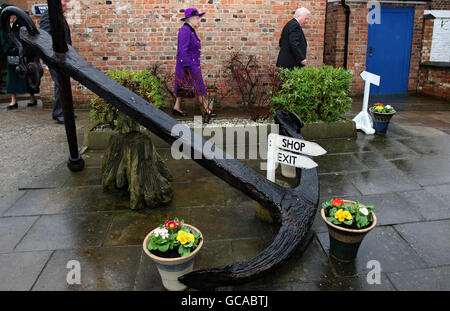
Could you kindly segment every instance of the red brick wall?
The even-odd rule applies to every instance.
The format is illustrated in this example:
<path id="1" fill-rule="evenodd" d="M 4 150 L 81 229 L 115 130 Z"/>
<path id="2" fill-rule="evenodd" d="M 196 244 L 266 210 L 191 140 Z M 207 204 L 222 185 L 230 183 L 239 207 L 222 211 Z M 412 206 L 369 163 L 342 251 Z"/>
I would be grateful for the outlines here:
<path id="1" fill-rule="evenodd" d="M 130 1 L 110 1 L 86 0 L 81 2 L 81 24 L 71 25 L 74 48 L 85 58 L 100 70 L 128 68 L 134 70 L 146 69 L 156 62 L 160 62 L 167 71 L 174 71 L 178 28 L 183 24 L 178 20 L 185 15 L 180 11 L 188 6 L 182 1 L 176 0 L 156 1 L 152 0 Z M 275 0 L 270 1 L 260 0 L 198 0 L 195 5 L 200 11 L 206 11 L 205 20 L 198 31 L 202 44 L 202 69 L 205 77 L 208 72 L 213 73 L 220 70 L 231 49 L 241 49 L 246 52 L 260 55 L 265 63 L 274 65 L 279 50 L 278 41 L 283 26 L 292 16 L 294 11 L 300 6 L 306 6 L 312 13 L 309 24 L 305 28 L 305 33 L 308 40 L 308 58 L 312 66 L 320 66 L 323 62 L 323 50 L 326 4 L 326 0 L 292 1 Z M 73 94 L 76 103 L 83 103 L 93 95 L 82 86 L 74 82 Z M 47 72 L 42 82 L 41 93 L 44 97 L 52 96 L 53 88 Z M 42 1 L 28 1 L 29 8 L 34 3 L 42 3 Z M 118 10 L 121 6 L 125 10 Z"/>
<path id="2" fill-rule="evenodd" d="M 450 1 L 448 0 L 433 0 L 429 5 L 429 9 L 436 10 L 449 10 L 450 8 Z"/>
<path id="3" fill-rule="evenodd" d="M 431 67 L 421 65 L 419 72 L 419 80 L 417 89 L 419 93 L 450 100 L 450 68 L 438 67 Z M 430 61 L 430 54 L 433 35 L 434 19 L 428 18 L 424 20 L 423 42 L 422 51 L 422 56 L 421 61 L 424 62 Z"/>
<path id="4" fill-rule="evenodd" d="M 348 68 L 354 72 L 354 77 L 352 87 L 352 94 L 362 94 L 364 90 L 364 81 L 359 77 L 359 73 L 366 69 L 366 58 L 368 34 L 368 30 L 367 15 L 369 11 L 367 7 L 367 3 L 356 3 L 348 2 L 351 10 L 349 36 L 348 59 Z M 324 62 L 329 65 L 339 67 L 343 66 L 345 31 L 345 13 L 339 1 L 334 3 L 329 3 L 327 9 L 327 25 L 325 37 L 325 49 Z M 408 89 L 411 91 L 416 91 L 418 80 L 422 43 L 423 13 L 428 5 L 415 5 L 415 10 L 414 25 L 412 43 L 410 70 Z M 393 6 L 410 6 L 405 4 L 393 4 Z M 332 24 L 328 26 L 328 20 L 332 20 Z"/>
<path id="5" fill-rule="evenodd" d="M 22 9 L 26 10 L 27 8 L 27 0 L 9 0 L 7 1 L 3 1 L 0 3 L 6 3 L 14 5 Z"/>
<path id="6" fill-rule="evenodd" d="M 344 50 L 345 28 L 345 15 L 342 6 L 334 4 L 328 4 L 327 7 L 327 13 L 325 34 L 324 53 L 324 64 L 331 65 L 337 67 L 343 67 L 344 63 Z"/>
<path id="7" fill-rule="evenodd" d="M 419 93 L 445 99 L 450 101 L 450 68 L 441 68 L 421 66 L 420 71 L 420 77 L 418 89 Z"/>
<path id="8" fill-rule="evenodd" d="M 430 60 L 430 58 L 431 49 L 433 33 L 434 19 L 428 18 L 430 19 L 424 19 L 424 28 L 423 32 L 422 49 L 421 62 L 428 61 Z"/>

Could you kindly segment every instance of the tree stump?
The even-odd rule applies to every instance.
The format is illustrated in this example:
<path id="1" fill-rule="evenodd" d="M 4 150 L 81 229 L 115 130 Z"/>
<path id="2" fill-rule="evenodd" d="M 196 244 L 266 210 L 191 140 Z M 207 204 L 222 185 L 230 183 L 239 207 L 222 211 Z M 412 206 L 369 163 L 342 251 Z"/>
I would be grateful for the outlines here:
<path id="1" fill-rule="evenodd" d="M 102 181 L 103 191 L 108 192 L 116 192 L 122 190 L 128 191 L 130 195 L 130 206 L 132 210 L 138 210 L 147 207 L 154 208 L 169 204 L 173 197 L 173 191 L 170 182 L 173 178 L 170 172 L 156 151 L 150 136 L 147 134 L 140 132 L 140 126 L 133 120 L 121 113 L 118 119 L 118 124 L 119 134 L 111 136 L 102 164 Z"/>

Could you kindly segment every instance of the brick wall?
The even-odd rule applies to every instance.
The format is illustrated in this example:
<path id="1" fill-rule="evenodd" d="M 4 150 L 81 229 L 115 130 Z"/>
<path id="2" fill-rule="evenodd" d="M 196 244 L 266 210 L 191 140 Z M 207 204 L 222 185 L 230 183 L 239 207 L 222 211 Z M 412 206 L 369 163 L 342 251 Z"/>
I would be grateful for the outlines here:
<path id="1" fill-rule="evenodd" d="M 433 0 L 429 5 L 429 9 L 436 10 L 449 10 L 450 8 L 450 1 L 448 0 Z"/>
<path id="2" fill-rule="evenodd" d="M 345 29 L 345 16 L 343 8 L 339 5 L 333 4 L 328 4 L 327 7 L 327 13 L 325 34 L 324 51 L 324 63 L 330 65 L 337 67 L 343 67 L 344 63 L 344 51 Z"/>
<path id="3" fill-rule="evenodd" d="M 421 66 L 420 71 L 420 76 L 418 90 L 421 94 L 429 95 L 440 98 L 450 101 L 450 68 L 441 68 L 437 67 Z"/>
<path id="4" fill-rule="evenodd" d="M 423 62 L 426 61 L 430 61 L 431 48 L 432 42 L 433 33 L 434 19 L 428 18 L 424 20 L 424 28 L 423 32 L 422 49 L 421 61 Z"/>
<path id="5" fill-rule="evenodd" d="M 0 3 L 6 3 L 14 5 L 22 9 L 27 10 L 27 0 L 10 0 L 6 1 L 1 1 Z"/>
<path id="6" fill-rule="evenodd" d="M 364 90 L 364 81 L 359 77 L 359 73 L 365 70 L 366 66 L 366 60 L 368 33 L 367 15 L 369 11 L 367 7 L 367 3 L 357 3 L 347 2 L 351 10 L 349 35 L 348 58 L 348 69 L 354 71 L 354 77 L 352 85 L 352 94 L 362 94 Z M 343 67 L 345 32 L 345 14 L 340 2 L 328 3 L 327 12 L 327 26 L 325 36 L 324 63 L 330 65 L 338 67 Z M 408 90 L 412 91 L 416 91 L 418 81 L 422 42 L 423 16 L 424 10 L 428 9 L 428 5 L 421 4 L 415 5 L 415 12 L 411 56 Z M 396 3 L 392 6 L 410 6 L 406 4 L 398 4 Z M 328 24 L 329 19 L 332 23 Z"/>
<path id="7" fill-rule="evenodd" d="M 436 67 L 425 64 L 430 61 L 430 54 L 433 37 L 433 30 L 435 19 L 431 18 L 426 18 L 424 22 L 423 41 L 421 63 L 426 63 L 420 66 L 418 87 L 417 89 L 419 93 L 445 99 L 446 100 L 450 100 L 450 68 L 442 66 Z"/>
<path id="8" fill-rule="evenodd" d="M 323 50 L 326 4 L 326 0 L 293 1 L 239 0 L 202 0 L 193 2 L 178 0 L 155 1 L 151 0 L 129 1 L 82 0 L 77 2 L 80 10 L 79 21 L 71 25 L 74 48 L 85 58 L 101 71 L 126 68 L 134 70 L 146 69 L 156 62 L 161 63 L 168 72 L 174 71 L 178 28 L 183 24 L 178 20 L 185 15 L 181 11 L 194 3 L 199 10 L 207 12 L 198 33 L 202 42 L 202 68 L 204 76 L 221 70 L 223 63 L 232 49 L 241 49 L 245 52 L 260 55 L 265 63 L 273 66 L 279 51 L 278 42 L 283 25 L 289 20 L 297 7 L 302 6 L 309 8 L 312 13 L 309 24 L 305 28 L 305 33 L 308 40 L 308 58 L 312 66 L 320 66 L 323 62 Z M 73 93 L 76 106 L 85 103 L 93 94 L 77 83 L 73 81 Z M 41 95 L 45 98 L 50 98 L 54 89 L 47 71 L 41 85 Z M 29 8 L 34 3 L 42 3 L 42 1 L 28 1 Z"/>

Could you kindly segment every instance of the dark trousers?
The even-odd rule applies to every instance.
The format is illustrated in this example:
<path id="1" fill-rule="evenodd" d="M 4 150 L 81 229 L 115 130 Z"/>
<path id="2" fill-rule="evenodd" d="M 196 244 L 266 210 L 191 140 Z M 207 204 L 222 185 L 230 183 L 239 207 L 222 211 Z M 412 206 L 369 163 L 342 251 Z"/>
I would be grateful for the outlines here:
<path id="1" fill-rule="evenodd" d="M 49 68 L 50 74 L 54 82 L 54 101 L 53 110 L 52 114 L 53 118 L 59 117 L 63 117 L 63 115 L 61 97 L 59 90 L 59 85 L 57 73 L 55 70 Z"/>

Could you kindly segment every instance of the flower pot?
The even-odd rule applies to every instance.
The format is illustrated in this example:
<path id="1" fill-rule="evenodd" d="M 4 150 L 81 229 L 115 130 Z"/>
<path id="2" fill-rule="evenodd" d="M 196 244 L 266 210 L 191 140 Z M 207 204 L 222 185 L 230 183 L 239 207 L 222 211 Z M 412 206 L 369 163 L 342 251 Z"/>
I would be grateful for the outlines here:
<path id="1" fill-rule="evenodd" d="M 187 273 L 191 272 L 193 270 L 194 260 L 195 257 L 201 248 L 203 244 L 203 237 L 200 231 L 196 227 L 186 224 L 185 224 L 188 228 L 197 232 L 200 233 L 201 239 L 196 249 L 192 251 L 190 255 L 185 257 L 169 258 L 160 257 L 155 255 L 148 250 L 147 246 L 151 235 L 156 228 L 149 233 L 145 238 L 143 243 L 143 247 L 144 251 L 153 261 L 156 265 L 161 277 L 162 282 L 165 289 L 169 291 L 182 291 L 188 288 L 186 285 L 178 281 L 178 277 Z"/>
<path id="2" fill-rule="evenodd" d="M 389 113 L 383 113 L 371 112 L 373 120 L 373 127 L 377 133 L 386 133 L 390 121 L 393 116 L 394 116 L 395 112 Z"/>
<path id="3" fill-rule="evenodd" d="M 362 229 L 349 229 L 335 225 L 328 221 L 325 213 L 324 209 L 321 209 L 321 214 L 322 218 L 327 225 L 329 233 L 330 245 L 330 255 L 335 259 L 339 261 L 346 262 L 351 262 L 355 259 L 361 243 L 366 234 L 370 231 L 376 226 L 377 222 L 376 216 L 372 211 L 373 222 L 369 227 Z M 344 204 L 354 204 L 357 202 L 344 200 Z M 365 205 L 360 204 L 361 208 Z"/>
<path id="4" fill-rule="evenodd" d="M 281 165 L 281 173 L 283 177 L 290 178 L 295 178 L 296 176 L 296 168 L 297 167 L 288 165 L 282 164 Z"/>

